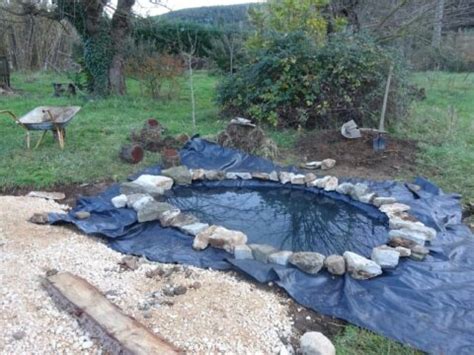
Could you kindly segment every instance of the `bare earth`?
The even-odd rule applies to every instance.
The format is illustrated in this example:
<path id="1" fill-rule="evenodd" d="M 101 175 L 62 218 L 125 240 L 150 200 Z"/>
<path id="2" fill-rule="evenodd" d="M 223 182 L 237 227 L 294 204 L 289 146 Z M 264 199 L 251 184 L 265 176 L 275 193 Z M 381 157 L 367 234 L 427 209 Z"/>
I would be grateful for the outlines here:
<path id="1" fill-rule="evenodd" d="M 102 352 L 94 336 L 81 329 L 73 317 L 58 309 L 50 297 L 41 287 L 41 279 L 48 270 L 68 271 L 84 278 L 97 287 L 113 302 L 124 311 L 178 347 L 189 353 L 278 353 L 292 338 L 293 321 L 289 315 L 290 301 L 279 293 L 257 287 L 252 283 L 244 281 L 233 274 L 195 268 L 155 263 L 141 260 L 138 270 L 124 270 L 117 264 L 124 256 L 110 249 L 98 239 L 88 237 L 68 227 L 34 225 L 26 221 L 33 213 L 61 211 L 58 204 L 38 198 L 0 196 L 0 353 L 82 353 L 97 354 Z M 161 291 L 169 285 L 188 287 L 185 295 L 167 296 Z M 169 272 L 162 276 L 148 277 L 144 274 L 159 267 Z"/>

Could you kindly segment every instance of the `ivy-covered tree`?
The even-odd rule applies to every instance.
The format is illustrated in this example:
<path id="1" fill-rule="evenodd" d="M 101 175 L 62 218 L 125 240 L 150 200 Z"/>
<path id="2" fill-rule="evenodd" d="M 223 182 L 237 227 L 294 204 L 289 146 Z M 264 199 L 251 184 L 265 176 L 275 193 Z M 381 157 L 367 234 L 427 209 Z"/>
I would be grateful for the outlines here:
<path id="1" fill-rule="evenodd" d="M 94 94 L 102 96 L 112 94 L 123 95 L 126 91 L 124 76 L 124 49 L 127 38 L 131 31 L 131 24 L 132 10 L 135 0 L 118 0 L 115 10 L 111 19 L 106 16 L 104 8 L 111 5 L 109 0 L 55 0 L 52 4 L 46 5 L 31 1 L 21 2 L 19 11 L 6 7 L 0 8 L 17 16 L 40 16 L 59 21 L 67 20 L 73 25 L 83 40 L 83 63 L 91 78 L 89 85 L 90 91 Z"/>

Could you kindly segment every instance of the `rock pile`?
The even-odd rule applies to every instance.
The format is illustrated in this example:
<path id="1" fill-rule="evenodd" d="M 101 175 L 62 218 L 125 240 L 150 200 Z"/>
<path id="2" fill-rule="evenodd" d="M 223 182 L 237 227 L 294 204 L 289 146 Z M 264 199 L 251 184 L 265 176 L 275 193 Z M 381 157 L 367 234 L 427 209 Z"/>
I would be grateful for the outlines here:
<path id="1" fill-rule="evenodd" d="M 284 171 L 267 173 L 261 172 L 229 172 L 199 169 L 188 169 L 182 165 L 162 171 L 163 176 L 142 175 L 134 181 L 121 184 L 121 194 L 112 198 L 111 203 L 117 208 L 133 208 L 137 213 L 138 222 L 142 222 L 158 220 L 163 227 L 174 227 L 194 237 L 193 249 L 202 250 L 210 246 L 223 249 L 234 254 L 235 259 L 253 259 L 263 263 L 271 263 L 284 266 L 291 265 L 308 274 L 317 275 L 323 268 L 336 277 L 347 273 L 355 279 L 369 279 L 382 274 L 383 270 L 396 268 L 401 257 L 409 257 L 414 260 L 423 260 L 430 252 L 424 245 L 436 237 L 436 231 L 432 228 L 428 227 L 408 214 L 410 207 L 389 196 L 379 196 L 370 190 L 366 184 L 360 183 L 353 184 L 348 182 L 339 183 L 338 178 L 330 175 L 318 178 L 315 174 L 298 174 Z M 369 259 L 348 250 L 341 255 L 331 255 L 327 257 L 316 252 L 296 252 L 277 249 L 271 245 L 253 244 L 247 245 L 247 237 L 244 233 L 215 225 L 210 226 L 194 216 L 182 212 L 177 208 L 167 203 L 159 201 L 161 196 L 175 184 L 188 185 L 197 180 L 221 180 L 225 179 L 239 179 L 243 180 L 256 179 L 320 189 L 335 194 L 343 194 L 359 202 L 373 205 L 389 217 L 389 242 L 385 245 L 375 246 Z"/>

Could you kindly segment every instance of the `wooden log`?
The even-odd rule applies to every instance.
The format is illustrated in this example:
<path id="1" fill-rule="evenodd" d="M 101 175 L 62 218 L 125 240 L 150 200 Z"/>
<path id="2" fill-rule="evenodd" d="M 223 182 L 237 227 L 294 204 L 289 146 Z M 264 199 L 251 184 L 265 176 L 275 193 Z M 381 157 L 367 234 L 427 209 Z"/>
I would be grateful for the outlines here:
<path id="1" fill-rule="evenodd" d="M 179 349 L 153 333 L 136 320 L 122 313 L 120 309 L 105 298 L 99 290 L 85 280 L 68 272 L 63 272 L 43 279 L 43 286 L 53 298 L 58 305 L 77 318 L 79 323 L 95 338 L 99 340 L 105 353 L 118 354 L 180 354 Z"/>
<path id="2" fill-rule="evenodd" d="M 142 147 L 138 145 L 126 145 L 121 148 L 119 155 L 122 160 L 128 163 L 133 164 L 139 163 L 143 159 L 144 155 L 144 152 Z"/>

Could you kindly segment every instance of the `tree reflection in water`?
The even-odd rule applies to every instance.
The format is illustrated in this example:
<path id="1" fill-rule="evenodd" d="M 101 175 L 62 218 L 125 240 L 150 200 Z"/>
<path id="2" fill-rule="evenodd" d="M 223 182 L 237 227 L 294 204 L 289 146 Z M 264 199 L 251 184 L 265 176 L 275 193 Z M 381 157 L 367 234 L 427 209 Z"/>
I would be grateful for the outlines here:
<path id="1" fill-rule="evenodd" d="M 221 225 L 227 228 L 241 231 L 247 234 L 250 243 L 270 244 L 282 250 L 305 251 L 317 251 L 327 255 L 334 253 L 342 254 L 346 249 L 369 257 L 372 247 L 385 243 L 388 237 L 386 229 L 382 223 L 371 218 L 363 211 L 348 203 L 309 192 L 287 188 L 232 188 L 179 187 L 169 198 L 169 202 L 186 212 L 190 212 L 206 223 Z"/>

